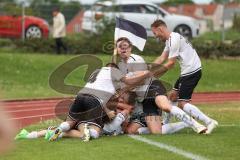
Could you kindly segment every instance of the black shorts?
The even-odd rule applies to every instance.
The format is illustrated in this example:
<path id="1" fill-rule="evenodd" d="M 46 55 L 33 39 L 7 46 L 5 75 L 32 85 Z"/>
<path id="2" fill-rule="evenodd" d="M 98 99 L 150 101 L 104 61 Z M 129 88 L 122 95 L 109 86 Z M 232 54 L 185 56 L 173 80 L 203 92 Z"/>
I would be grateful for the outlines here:
<path id="1" fill-rule="evenodd" d="M 142 103 L 143 105 L 143 111 L 146 117 L 147 116 L 152 116 L 161 115 L 162 111 L 157 105 L 155 102 L 155 98 L 160 95 L 166 95 L 167 91 L 163 84 L 158 80 L 153 80 L 149 88 L 146 96 Z"/>
<path id="2" fill-rule="evenodd" d="M 198 71 L 193 74 L 181 77 L 179 77 L 174 86 L 173 90 L 179 91 L 178 92 L 178 100 L 189 101 L 191 100 L 192 94 L 200 79 L 201 79 L 202 73 L 200 69 L 199 71 Z"/>
<path id="3" fill-rule="evenodd" d="M 136 123 L 142 126 L 143 127 L 147 127 L 147 125 L 145 119 L 145 114 L 143 113 L 139 114 L 135 114 L 131 115 L 129 122 L 132 123 Z"/>
<path id="4" fill-rule="evenodd" d="M 91 95 L 85 94 L 78 94 L 74 101 L 71 105 L 69 111 L 69 115 L 68 113 L 69 118 L 70 118 L 78 123 L 78 125 L 82 123 L 86 123 L 95 125 L 101 128 L 102 128 L 105 122 L 109 120 L 104 110 L 103 110 L 101 102 L 95 97 Z"/>

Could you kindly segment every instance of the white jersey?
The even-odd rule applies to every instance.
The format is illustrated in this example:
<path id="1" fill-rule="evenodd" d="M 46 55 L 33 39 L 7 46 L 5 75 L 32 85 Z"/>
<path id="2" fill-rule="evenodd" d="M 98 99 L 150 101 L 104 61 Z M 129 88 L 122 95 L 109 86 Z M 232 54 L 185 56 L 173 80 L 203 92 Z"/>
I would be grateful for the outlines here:
<path id="1" fill-rule="evenodd" d="M 116 92 L 116 90 L 120 88 L 120 81 L 124 76 L 121 71 L 115 68 L 111 67 L 104 67 L 100 69 L 93 72 L 84 88 L 79 91 L 79 93 L 92 95 L 96 97 L 105 105 L 109 100 Z"/>
<path id="2" fill-rule="evenodd" d="M 118 64 L 118 66 L 122 73 L 126 74 L 128 76 L 134 76 L 134 72 L 140 71 L 144 71 L 148 69 L 148 67 L 144 59 L 140 56 L 135 54 L 131 54 L 126 63 L 122 59 Z M 145 96 L 145 94 L 148 90 L 150 84 L 152 80 L 152 78 L 147 78 L 144 83 L 144 85 L 142 85 L 136 88 L 135 91 L 139 99 L 139 100 L 143 100 Z"/>
<path id="3" fill-rule="evenodd" d="M 118 66 L 122 73 L 126 74 L 130 72 L 142 71 L 147 70 L 147 66 L 144 60 L 141 56 L 135 54 L 131 54 L 127 61 L 128 62 L 124 62 L 122 59 L 118 64 Z"/>
<path id="4" fill-rule="evenodd" d="M 168 53 L 168 59 L 175 57 L 178 59 L 180 65 L 181 71 L 181 76 L 184 76 L 192 74 L 200 70 L 201 70 L 201 62 L 199 57 L 197 54 L 197 53 L 190 43 L 182 36 L 178 33 L 172 32 L 170 35 L 169 39 L 165 42 L 165 46 L 164 51 Z"/>

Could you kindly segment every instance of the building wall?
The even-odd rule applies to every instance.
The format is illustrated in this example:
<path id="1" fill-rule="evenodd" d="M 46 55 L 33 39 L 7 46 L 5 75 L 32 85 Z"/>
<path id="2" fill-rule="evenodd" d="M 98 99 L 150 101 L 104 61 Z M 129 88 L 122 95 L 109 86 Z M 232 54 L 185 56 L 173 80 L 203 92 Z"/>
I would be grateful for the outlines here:
<path id="1" fill-rule="evenodd" d="M 224 10 L 223 5 L 218 5 L 218 6 L 213 16 L 213 22 L 214 28 L 213 26 L 214 31 L 219 30 L 222 28 L 223 20 L 223 12 Z"/>
<path id="2" fill-rule="evenodd" d="M 72 34 L 82 32 L 82 25 L 83 11 L 80 11 L 67 25 L 67 32 L 68 34 Z"/>

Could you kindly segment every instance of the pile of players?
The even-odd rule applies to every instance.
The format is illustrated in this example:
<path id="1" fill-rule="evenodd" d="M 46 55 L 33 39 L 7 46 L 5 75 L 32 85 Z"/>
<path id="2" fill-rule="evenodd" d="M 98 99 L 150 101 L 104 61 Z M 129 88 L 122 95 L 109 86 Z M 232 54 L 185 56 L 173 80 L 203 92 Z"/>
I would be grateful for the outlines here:
<path id="1" fill-rule="evenodd" d="M 23 129 L 16 137 L 16 139 L 45 137 L 48 141 L 54 141 L 64 137 L 74 137 L 83 139 L 85 141 L 98 138 L 102 135 L 116 135 L 125 133 L 130 134 L 171 134 L 181 130 L 187 127 L 191 128 L 196 132 L 200 134 L 210 134 L 218 125 L 217 121 L 210 118 L 191 103 L 191 96 L 201 77 L 201 62 L 195 50 L 187 40 L 179 34 L 174 32 L 170 32 L 164 22 L 160 20 L 156 20 L 151 26 L 155 37 L 160 39 L 165 42 L 165 48 L 161 55 L 151 64 L 146 64 L 142 57 L 132 53 L 132 43 L 125 37 L 119 38 L 116 43 L 118 58 L 117 63 L 110 63 L 100 69 L 93 72 L 84 88 L 80 90 L 71 106 L 66 120 L 56 127 L 51 127 L 45 130 L 29 132 Z M 177 60 L 180 62 L 181 73 L 174 86 L 173 90 L 167 93 L 166 88 L 159 79 L 166 72 L 173 67 Z M 180 122 L 169 123 L 172 116 Z M 204 125 L 200 124 L 198 121 L 202 121 Z"/>

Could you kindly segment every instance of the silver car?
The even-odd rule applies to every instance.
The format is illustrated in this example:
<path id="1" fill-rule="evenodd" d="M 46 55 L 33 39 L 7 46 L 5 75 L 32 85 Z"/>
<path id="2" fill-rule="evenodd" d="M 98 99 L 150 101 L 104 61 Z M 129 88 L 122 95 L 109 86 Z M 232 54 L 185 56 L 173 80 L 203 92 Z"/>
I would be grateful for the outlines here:
<path id="1" fill-rule="evenodd" d="M 96 26 L 101 24 L 101 19 L 104 17 L 109 19 L 113 19 L 117 16 L 138 23 L 142 25 L 146 28 L 148 36 L 153 36 L 153 32 L 152 34 L 150 25 L 157 19 L 162 19 L 167 25 L 170 30 L 177 32 L 188 38 L 196 37 L 199 33 L 199 23 L 193 18 L 186 16 L 171 14 L 154 4 L 148 1 L 144 0 L 139 1 L 137 0 L 117 0 L 113 1 L 108 1 L 98 2 L 94 4 L 90 10 L 85 11 L 83 18 L 82 29 L 88 31 L 97 32 Z"/>

